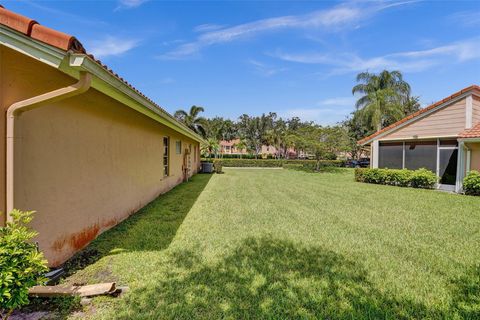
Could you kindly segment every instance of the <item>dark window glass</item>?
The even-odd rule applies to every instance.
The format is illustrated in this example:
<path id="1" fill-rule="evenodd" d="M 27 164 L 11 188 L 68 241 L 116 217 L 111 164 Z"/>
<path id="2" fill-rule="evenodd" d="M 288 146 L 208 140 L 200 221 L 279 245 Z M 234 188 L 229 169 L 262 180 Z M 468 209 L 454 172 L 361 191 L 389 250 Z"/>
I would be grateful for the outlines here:
<path id="1" fill-rule="evenodd" d="M 403 143 L 380 143 L 379 148 L 379 168 L 402 169 L 403 155 Z"/>
<path id="2" fill-rule="evenodd" d="M 456 181 L 457 165 L 458 150 L 454 149 L 440 149 L 440 163 L 439 169 L 440 183 L 442 184 L 455 185 Z"/>
<path id="3" fill-rule="evenodd" d="M 169 137 L 164 137 L 163 140 L 163 145 L 164 149 L 163 156 L 163 160 L 164 176 L 168 176 L 169 174 Z"/>
<path id="4" fill-rule="evenodd" d="M 454 147 L 458 146 L 458 142 L 455 140 L 441 140 L 440 142 L 440 146 L 447 146 Z"/>
<path id="5" fill-rule="evenodd" d="M 405 145 L 405 168 L 412 170 L 416 170 L 421 168 L 425 168 L 433 172 L 436 172 L 437 150 L 437 141 L 418 141 L 416 142 L 407 142 Z"/>

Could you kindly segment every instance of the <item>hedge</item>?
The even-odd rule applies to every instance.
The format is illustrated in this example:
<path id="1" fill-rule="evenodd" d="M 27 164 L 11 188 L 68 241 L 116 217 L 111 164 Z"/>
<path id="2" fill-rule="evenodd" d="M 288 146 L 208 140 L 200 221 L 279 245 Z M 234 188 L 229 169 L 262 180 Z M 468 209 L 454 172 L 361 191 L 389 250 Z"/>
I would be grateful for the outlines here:
<path id="1" fill-rule="evenodd" d="M 259 160 L 251 159 L 215 159 L 213 163 L 218 163 L 225 167 L 284 167 L 284 165 L 292 165 L 294 164 L 301 165 L 306 168 L 315 168 L 317 161 L 315 160 L 296 160 L 274 159 L 257 159 Z M 345 166 L 345 161 L 339 160 L 320 160 L 320 168 L 325 167 L 340 167 Z"/>
<path id="2" fill-rule="evenodd" d="M 463 187 L 465 194 L 470 195 L 476 196 L 480 196 L 480 172 L 476 171 L 470 171 L 468 175 L 464 178 L 463 183 Z"/>
<path id="3" fill-rule="evenodd" d="M 222 154 L 218 155 L 218 159 L 256 159 L 254 158 L 257 157 L 256 161 L 257 160 L 269 159 L 278 160 L 275 156 L 274 154 L 259 154 L 255 156 L 255 154 L 232 154 L 224 153 L 226 154 Z M 337 156 L 333 153 L 328 153 L 324 155 L 324 160 L 336 160 Z M 210 159 L 214 160 L 215 156 L 212 154 L 210 155 L 204 155 L 203 157 L 206 159 Z"/>
<path id="4" fill-rule="evenodd" d="M 426 169 L 413 170 L 401 169 L 403 170 L 395 169 L 389 169 L 355 168 L 355 180 L 359 182 L 406 187 L 433 189 L 437 182 L 437 178 L 436 174 Z"/>
<path id="5" fill-rule="evenodd" d="M 255 159 L 255 155 L 253 154 L 220 154 L 222 155 L 218 155 L 219 159 Z M 258 156 L 257 154 L 257 159 L 263 159 L 264 156 L 268 159 L 274 159 L 274 155 L 272 154 L 267 154 L 265 155 L 259 154 Z M 209 156 L 205 156 L 206 159 L 212 159 L 212 161 L 215 157 L 213 154 Z"/>

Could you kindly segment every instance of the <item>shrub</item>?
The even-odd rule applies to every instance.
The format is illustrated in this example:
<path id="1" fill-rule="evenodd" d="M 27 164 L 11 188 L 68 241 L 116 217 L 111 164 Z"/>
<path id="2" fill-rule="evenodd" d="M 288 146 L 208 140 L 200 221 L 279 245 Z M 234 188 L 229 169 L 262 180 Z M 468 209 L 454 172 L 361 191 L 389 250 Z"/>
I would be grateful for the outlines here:
<path id="1" fill-rule="evenodd" d="M 355 181 L 360 182 L 366 182 L 365 179 L 365 172 L 370 169 L 366 168 L 355 168 L 354 173 L 354 177 Z"/>
<path id="2" fill-rule="evenodd" d="M 423 168 L 412 172 L 412 175 L 410 179 L 411 186 L 415 188 L 433 189 L 438 180 L 436 174 L 429 170 Z"/>
<path id="3" fill-rule="evenodd" d="M 218 161 L 225 167 L 282 167 L 286 164 L 300 164 L 306 167 L 310 167 L 315 168 L 317 161 L 315 160 L 298 160 L 276 159 L 219 159 L 215 159 Z M 320 168 L 333 166 L 334 167 L 341 167 L 345 165 L 345 161 L 337 160 L 320 160 L 319 166 Z"/>
<path id="4" fill-rule="evenodd" d="M 430 189 L 434 187 L 437 180 L 436 174 L 426 169 L 420 169 L 415 171 L 404 169 L 388 169 L 366 168 L 355 168 L 355 181 L 368 183 L 390 185 L 395 186 L 421 188 Z"/>
<path id="5" fill-rule="evenodd" d="M 463 187 L 465 194 L 470 195 L 476 196 L 480 196 L 480 172 L 476 171 L 470 171 L 468 175 L 464 178 L 463 183 Z"/>
<path id="6" fill-rule="evenodd" d="M 44 280 L 42 273 L 48 270 L 43 254 L 38 251 L 35 244 L 30 240 L 38 234 L 26 226 L 33 218 L 33 212 L 24 212 L 15 210 L 10 213 L 13 221 L 7 222 L 6 227 L 0 227 L 0 311 L 5 313 L 4 320 L 16 309 L 28 303 L 28 289 Z"/>
<path id="7" fill-rule="evenodd" d="M 385 180 L 385 170 L 379 169 L 366 169 L 363 174 L 363 176 L 364 182 L 376 184 L 384 184 Z"/>
<path id="8" fill-rule="evenodd" d="M 224 172 L 221 170 L 223 169 L 222 162 L 219 160 L 214 160 L 213 163 L 215 173 L 220 173 Z"/>
<path id="9" fill-rule="evenodd" d="M 410 185 L 412 176 L 412 171 L 406 169 L 398 170 L 391 169 L 386 171 L 385 182 L 385 184 L 390 185 L 405 187 L 407 187 Z"/>

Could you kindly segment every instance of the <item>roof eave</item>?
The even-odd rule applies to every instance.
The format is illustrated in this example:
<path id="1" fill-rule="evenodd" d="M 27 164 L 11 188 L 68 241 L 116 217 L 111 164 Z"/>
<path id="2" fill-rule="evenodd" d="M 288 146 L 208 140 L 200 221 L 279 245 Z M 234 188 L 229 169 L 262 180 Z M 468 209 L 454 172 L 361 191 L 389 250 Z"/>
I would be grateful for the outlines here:
<path id="1" fill-rule="evenodd" d="M 67 52 L 31 38 L 19 32 L 0 25 L 0 44 L 40 61 L 61 71 L 78 80 L 80 71 L 86 71 L 94 75 L 92 87 L 101 92 L 162 124 L 198 142 L 204 142 L 203 138 L 181 123 L 176 120 L 175 118 L 142 95 L 85 54 L 79 54 Z"/>
<path id="2" fill-rule="evenodd" d="M 458 138 L 458 141 L 465 142 L 480 142 L 480 137 L 462 137 Z"/>
<path id="3" fill-rule="evenodd" d="M 55 68 L 59 68 L 65 58 L 66 52 L 57 48 L 31 38 L 26 36 L 19 32 L 11 29 L 0 24 L 0 44 L 31 57 Z"/>
<path id="4" fill-rule="evenodd" d="M 427 111 L 394 127 L 389 130 L 383 132 L 365 141 L 360 140 L 356 144 L 363 146 L 370 144 L 370 143 L 396 131 L 410 124 L 428 116 L 429 115 L 451 104 L 457 102 L 462 99 L 472 94 L 473 90 L 469 90 L 460 94 L 452 99 L 440 104 L 434 108 Z"/>
<path id="5" fill-rule="evenodd" d="M 80 71 L 85 71 L 91 73 L 94 77 L 92 83 L 92 87 L 114 99 L 151 118 L 174 130 L 179 132 L 192 139 L 199 142 L 204 142 L 203 138 L 181 123 L 167 112 L 159 107 L 151 101 L 100 65 L 86 54 L 79 54 L 71 53 L 69 57 L 68 67 Z M 69 73 L 65 66 L 59 69 L 65 72 Z"/>

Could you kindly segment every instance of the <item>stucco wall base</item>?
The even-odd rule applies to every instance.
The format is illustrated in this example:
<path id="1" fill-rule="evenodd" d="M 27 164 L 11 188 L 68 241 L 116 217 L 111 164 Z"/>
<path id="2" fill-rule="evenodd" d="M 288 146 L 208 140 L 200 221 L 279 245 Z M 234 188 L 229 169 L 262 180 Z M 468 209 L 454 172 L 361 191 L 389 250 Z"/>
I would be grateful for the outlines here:
<path id="1" fill-rule="evenodd" d="M 195 174 L 199 167 L 199 143 L 143 115 L 91 88 L 85 93 L 23 113 L 15 119 L 15 136 L 14 207 L 21 210 L 35 210 L 36 214 L 31 225 L 39 234 L 36 238 L 50 265 L 54 267 L 63 262 L 101 233 L 115 225 L 157 197 L 183 181 L 183 168 L 185 164 L 191 169 L 190 174 Z M 76 81 L 57 70 L 31 58 L 0 45 L 0 103 L 4 110 L 15 102 L 69 85 Z M 164 176 L 164 137 L 169 137 L 169 176 Z M 0 131 L 4 134 L 0 139 L 0 153 L 5 155 L 5 112 L 0 114 Z M 0 183 L 0 211 L 5 212 L 5 183 Z M 0 156 L 0 181 L 5 181 L 5 158 Z M 181 142 L 182 149 L 177 153 L 176 142 Z M 191 154 L 185 155 L 189 149 Z"/>
<path id="2" fill-rule="evenodd" d="M 65 234 L 61 235 L 55 239 L 52 239 L 52 243 L 50 249 L 43 251 L 51 267 L 55 267 L 60 265 L 84 248 L 97 237 L 104 232 L 109 230 L 138 212 L 138 211 L 163 194 L 169 191 L 182 182 L 182 179 L 177 179 L 174 184 L 163 185 L 161 191 L 152 197 L 149 201 L 140 204 L 130 212 L 127 211 L 122 214 L 109 219 L 107 218 L 100 218 L 99 221 L 73 234 Z"/>

